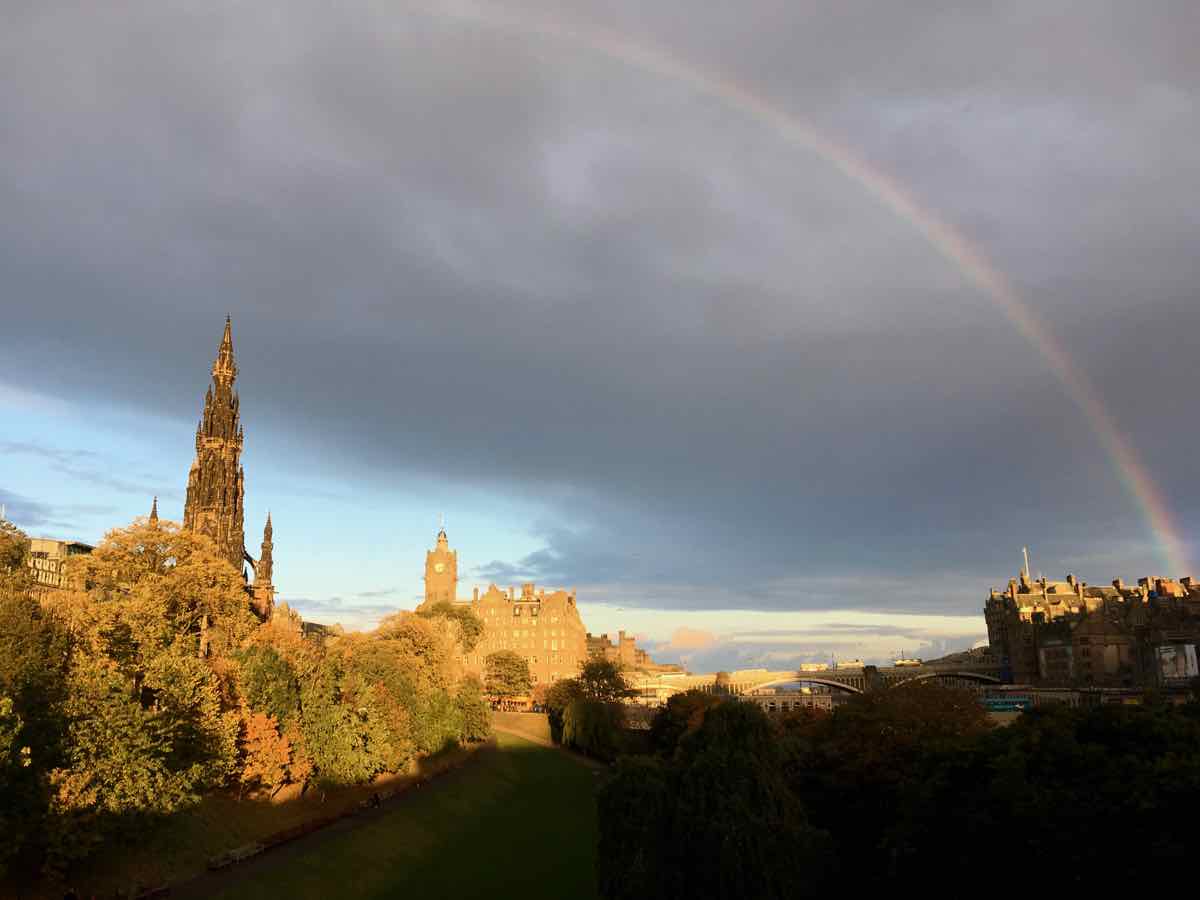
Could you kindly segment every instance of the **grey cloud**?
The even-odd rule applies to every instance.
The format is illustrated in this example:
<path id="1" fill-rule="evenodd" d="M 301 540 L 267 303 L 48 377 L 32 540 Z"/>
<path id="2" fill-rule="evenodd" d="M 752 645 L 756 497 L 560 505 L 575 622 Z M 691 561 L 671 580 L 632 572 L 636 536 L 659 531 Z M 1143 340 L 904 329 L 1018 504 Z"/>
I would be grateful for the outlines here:
<path id="1" fill-rule="evenodd" d="M 281 597 L 278 602 L 286 603 L 306 620 L 326 625 L 340 624 L 347 628 L 360 630 L 373 628 L 380 619 L 397 611 L 395 605 L 348 602 L 337 595 L 325 598 L 291 597 Z"/>
<path id="2" fill-rule="evenodd" d="M 371 599 L 391 596 L 395 594 L 399 589 L 395 587 L 366 591 L 355 593 L 355 597 Z"/>
<path id="3" fill-rule="evenodd" d="M 246 428 L 288 435 L 297 465 L 333 458 L 347 477 L 370 486 L 400 476 L 450 478 L 541 506 L 535 554 L 477 565 L 481 577 L 581 585 L 661 606 L 962 608 L 1009 574 L 1020 546 L 1035 545 L 1050 572 L 1111 547 L 1082 574 L 1093 581 L 1157 565 L 1142 519 L 1050 368 L 954 266 L 832 164 L 788 142 L 752 114 L 588 47 L 431 14 L 422 5 L 280 6 L 25 7 L 0 41 L 0 113 L 8 124 L 0 166 L 0 260 L 16 303 L 0 339 L 13 378 L 27 388 L 140 407 L 184 422 L 195 415 L 223 313 L 234 313 Z M 1199 375 L 1196 233 L 1198 68 L 1186 36 L 1200 29 L 1195 4 L 1022 3 L 976 10 L 937 4 L 758 4 L 509 4 L 518 19 L 580 22 L 681 57 L 842 139 L 991 255 L 1094 381 L 1194 535 L 1200 476 L 1191 390 Z M 833 585 L 848 573 L 894 577 L 893 584 Z M 77 459 L 58 459 L 84 481 L 106 476 Z M 166 493 L 124 478 L 116 489 Z"/>
<path id="4" fill-rule="evenodd" d="M 49 460 L 49 469 L 75 480 L 116 491 L 144 496 L 157 496 L 164 499 L 180 499 L 179 491 L 131 480 L 111 473 L 127 468 L 127 463 L 117 464 L 110 460 L 103 460 L 96 452 L 85 450 L 69 450 L 32 442 L 0 442 L 0 453 L 29 455 Z M 93 463 L 86 466 L 80 461 Z"/>
<path id="5" fill-rule="evenodd" d="M 38 529 L 46 527 L 58 528 L 69 534 L 77 530 L 77 517 L 108 515 L 116 511 L 112 506 L 100 504 L 51 504 L 39 501 L 5 489 L 0 487 L 0 504 L 4 504 L 6 517 L 15 524 L 24 529 Z"/>

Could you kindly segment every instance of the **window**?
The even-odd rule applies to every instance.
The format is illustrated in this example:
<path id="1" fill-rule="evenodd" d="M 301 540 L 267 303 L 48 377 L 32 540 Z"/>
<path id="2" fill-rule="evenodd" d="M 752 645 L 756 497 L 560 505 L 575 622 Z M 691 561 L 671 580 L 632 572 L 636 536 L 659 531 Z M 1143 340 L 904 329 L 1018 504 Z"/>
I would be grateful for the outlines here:
<path id="1" fill-rule="evenodd" d="M 519 617 L 521 613 L 520 607 L 515 605 L 514 604 L 513 611 L 513 617 Z"/>

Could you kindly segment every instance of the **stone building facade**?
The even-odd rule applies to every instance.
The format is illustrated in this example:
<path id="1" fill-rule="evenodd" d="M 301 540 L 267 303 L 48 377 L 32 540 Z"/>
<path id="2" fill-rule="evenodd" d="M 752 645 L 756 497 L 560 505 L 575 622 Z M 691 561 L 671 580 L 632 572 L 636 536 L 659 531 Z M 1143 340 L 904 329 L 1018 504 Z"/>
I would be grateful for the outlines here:
<path id="1" fill-rule="evenodd" d="M 594 636 L 586 632 L 573 591 L 544 591 L 529 583 L 503 590 L 493 584 L 482 594 L 475 588 L 470 599 L 457 597 L 457 551 L 450 548 L 445 529 L 440 528 L 434 547 L 426 552 L 424 598 L 417 610 L 425 610 L 445 601 L 470 608 L 483 622 L 484 632 L 479 644 L 464 660 L 467 670 L 482 677 L 487 655 L 501 651 L 512 651 L 526 659 L 535 685 L 577 676 L 584 663 L 593 658 L 610 659 L 631 670 L 674 672 L 683 671 L 678 666 L 656 664 L 646 652 L 636 647 L 635 639 L 621 630 L 616 645 L 605 635 Z"/>
<path id="2" fill-rule="evenodd" d="M 679 665 L 656 663 L 647 651 L 637 647 L 635 637 L 627 634 L 624 630 L 619 630 L 618 639 L 614 644 L 607 634 L 593 635 L 589 632 L 586 637 L 589 658 L 608 660 L 616 663 L 626 670 L 634 670 L 650 672 L 679 672 L 684 671 Z"/>
<path id="3" fill-rule="evenodd" d="M 471 602 L 471 608 L 484 624 L 483 635 L 475 650 L 465 659 L 467 670 L 482 676 L 487 655 L 507 649 L 527 659 L 534 685 L 576 676 L 587 657 L 586 632 L 576 604 L 575 592 L 536 590 L 534 583 L 523 584 L 519 595 L 513 590 L 502 591 L 493 584 Z"/>
<path id="4" fill-rule="evenodd" d="M 493 584 L 482 594 L 475 588 L 470 599 L 457 598 L 457 552 L 449 547 L 447 535 L 443 527 L 437 536 L 434 548 L 426 553 L 424 600 L 417 609 L 427 609 L 439 603 L 448 602 L 470 607 L 483 623 L 484 631 L 479 643 L 463 660 L 467 671 L 483 677 L 487 655 L 501 651 L 512 651 L 526 659 L 535 685 L 574 676 L 588 657 L 585 630 L 577 606 L 574 592 L 537 590 L 533 583 L 522 584 L 519 594 L 516 589 L 502 590 Z"/>
<path id="5" fill-rule="evenodd" d="M 992 590 L 984 607 L 990 650 L 1001 662 L 1004 679 L 1017 683 L 1042 686 L 1136 688 L 1182 686 L 1199 673 L 1196 663 L 1200 634 L 1200 586 L 1189 577 L 1177 581 L 1156 577 L 1142 577 L 1136 586 L 1128 586 L 1118 577 L 1110 585 L 1091 586 L 1068 574 L 1065 581 L 1032 580 L 1024 568 L 1003 592 Z"/>
<path id="6" fill-rule="evenodd" d="M 68 541 L 45 538 L 31 538 L 27 563 L 33 573 L 36 591 L 40 594 L 68 587 L 65 571 L 65 565 L 68 559 L 74 556 L 91 553 L 94 548 L 90 545 L 76 541 Z"/>

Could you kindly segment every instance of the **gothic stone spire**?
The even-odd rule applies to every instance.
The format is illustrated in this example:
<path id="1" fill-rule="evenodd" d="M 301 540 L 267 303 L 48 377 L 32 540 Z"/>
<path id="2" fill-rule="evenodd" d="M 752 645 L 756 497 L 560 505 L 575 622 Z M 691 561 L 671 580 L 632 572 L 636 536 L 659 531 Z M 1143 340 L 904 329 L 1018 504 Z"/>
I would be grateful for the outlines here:
<path id="1" fill-rule="evenodd" d="M 272 584 L 273 566 L 273 529 L 270 513 L 268 512 L 261 548 L 260 558 L 255 564 L 255 575 L 253 589 L 253 599 L 256 610 L 263 619 L 269 619 L 273 608 L 274 589 Z"/>
<path id="2" fill-rule="evenodd" d="M 149 524 L 156 527 L 158 526 L 159 522 L 157 507 L 157 497 L 155 496 L 152 503 L 152 508 L 149 517 Z"/>
<path id="3" fill-rule="evenodd" d="M 184 529 L 208 535 L 215 541 L 222 555 L 236 567 L 241 567 L 245 557 L 243 515 L 244 475 L 239 459 L 243 445 L 238 396 L 233 387 L 237 374 L 233 352 L 230 320 L 227 316 L 224 333 L 212 370 L 212 382 L 206 394 L 203 414 L 196 433 L 196 456 L 189 474 L 184 513 Z"/>

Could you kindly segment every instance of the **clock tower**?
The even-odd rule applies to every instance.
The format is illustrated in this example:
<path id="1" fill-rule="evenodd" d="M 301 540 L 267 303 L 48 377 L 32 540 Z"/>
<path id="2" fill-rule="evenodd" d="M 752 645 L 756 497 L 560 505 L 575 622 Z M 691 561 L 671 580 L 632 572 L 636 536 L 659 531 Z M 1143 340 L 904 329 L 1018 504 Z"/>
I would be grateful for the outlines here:
<path id="1" fill-rule="evenodd" d="M 456 599 L 457 579 L 457 562 L 456 551 L 449 549 L 446 532 L 443 527 L 438 533 L 435 548 L 427 553 L 425 571 L 425 597 L 423 606 L 429 606 L 443 602 L 454 603 Z"/>

